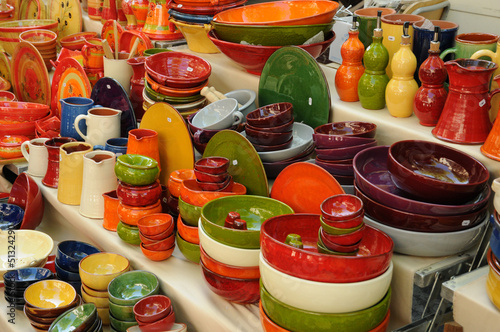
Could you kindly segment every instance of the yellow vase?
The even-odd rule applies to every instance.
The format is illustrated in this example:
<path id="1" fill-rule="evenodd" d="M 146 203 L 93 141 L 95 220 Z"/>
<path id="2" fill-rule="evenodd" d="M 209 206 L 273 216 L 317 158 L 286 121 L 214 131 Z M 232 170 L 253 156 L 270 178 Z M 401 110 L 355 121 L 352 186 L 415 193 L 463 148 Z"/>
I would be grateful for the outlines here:
<path id="1" fill-rule="evenodd" d="M 92 151 L 93 148 L 91 144 L 80 142 L 72 142 L 61 145 L 60 150 L 59 177 L 57 199 L 62 203 L 72 205 L 80 205 L 83 180 L 83 156 L 88 152 Z"/>

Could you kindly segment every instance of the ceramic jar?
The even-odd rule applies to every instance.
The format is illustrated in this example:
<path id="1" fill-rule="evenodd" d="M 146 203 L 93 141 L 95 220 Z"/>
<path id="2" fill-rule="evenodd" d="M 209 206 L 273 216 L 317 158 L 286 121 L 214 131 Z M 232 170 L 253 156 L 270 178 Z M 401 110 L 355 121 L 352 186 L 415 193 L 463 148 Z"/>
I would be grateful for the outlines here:
<path id="1" fill-rule="evenodd" d="M 130 226 L 136 226 L 139 219 L 147 215 L 158 213 L 162 213 L 162 208 L 160 200 L 157 200 L 155 203 L 147 206 L 134 206 L 126 205 L 120 202 L 117 210 L 120 221 Z"/>
<path id="2" fill-rule="evenodd" d="M 119 199 L 121 203 L 131 206 L 147 206 L 153 204 L 159 200 L 162 193 L 162 189 L 160 183 L 157 181 L 150 185 L 142 186 L 131 186 L 123 182 L 119 182 L 116 191 Z"/>
<path id="3" fill-rule="evenodd" d="M 59 180 L 57 198 L 61 203 L 71 205 L 80 205 L 83 182 L 83 156 L 92 150 L 92 145 L 81 142 L 72 142 L 64 144 L 60 147 L 60 163 Z"/>
<path id="4" fill-rule="evenodd" d="M 126 155 L 119 156 L 115 165 L 115 173 L 118 179 L 119 180 L 130 185 L 139 186 L 152 184 L 154 182 L 158 179 L 159 172 L 158 163 L 153 159 L 142 155 L 124 154 Z"/>
<path id="5" fill-rule="evenodd" d="M 63 144 L 71 142 L 76 142 L 75 138 L 65 137 L 55 137 L 44 142 L 44 145 L 47 149 L 48 155 L 48 159 L 47 170 L 43 179 L 41 183 L 48 187 L 54 188 L 58 188 L 59 172 L 60 148 Z"/>

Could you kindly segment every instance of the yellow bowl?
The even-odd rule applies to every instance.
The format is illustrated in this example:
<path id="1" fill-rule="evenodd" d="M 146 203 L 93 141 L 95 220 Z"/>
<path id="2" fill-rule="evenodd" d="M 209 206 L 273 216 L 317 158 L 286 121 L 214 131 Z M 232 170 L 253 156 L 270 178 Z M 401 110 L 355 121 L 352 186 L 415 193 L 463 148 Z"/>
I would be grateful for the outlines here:
<path id="1" fill-rule="evenodd" d="M 494 260 L 498 259 L 494 255 L 490 247 L 487 254 L 487 258 L 489 265 L 489 272 L 487 278 L 486 284 L 486 288 L 487 294 L 493 304 L 500 310 L 500 272 L 497 266 L 494 261 Z"/>
<path id="2" fill-rule="evenodd" d="M 0 43 L 3 47 L 6 52 L 12 55 L 16 45 L 20 42 L 19 36 L 22 32 L 35 29 L 44 29 L 52 31 L 57 33 L 58 24 L 56 20 L 50 19 L 45 19 L 39 20 L 29 19 L 27 20 L 19 20 L 3 22 L 0 23 Z"/>
<path id="3" fill-rule="evenodd" d="M 107 291 L 101 291 L 95 290 L 82 283 L 82 287 L 85 292 L 91 296 L 96 297 L 104 298 L 108 298 L 109 295 Z"/>
<path id="4" fill-rule="evenodd" d="M 79 270 L 81 281 L 88 287 L 98 291 L 102 291 L 107 290 L 107 287 L 110 281 L 119 275 L 129 270 L 130 266 L 128 259 L 121 255 L 103 252 L 102 253 L 98 253 L 87 256 L 80 261 Z"/>
<path id="5" fill-rule="evenodd" d="M 211 29 L 211 25 L 205 24 L 206 25 L 198 24 L 191 24 L 183 22 L 170 18 L 170 21 L 174 23 L 181 32 L 187 42 L 189 49 L 195 52 L 204 53 L 220 53 L 220 51 L 213 43 L 208 37 L 207 34 Z"/>
<path id="6" fill-rule="evenodd" d="M 108 298 L 98 297 L 93 296 L 86 293 L 82 286 L 81 290 L 81 294 L 82 298 L 85 303 L 91 303 L 95 304 L 96 307 L 105 308 L 105 307 L 109 307 L 109 300 Z"/>
<path id="7" fill-rule="evenodd" d="M 44 309 L 59 308 L 71 304 L 75 299 L 77 295 L 76 291 L 73 286 L 66 282 L 59 280 L 52 279 L 50 280 L 43 280 L 35 283 L 27 287 L 24 293 L 24 298 L 27 303 L 34 307 Z"/>
<path id="8" fill-rule="evenodd" d="M 110 325 L 109 311 L 109 307 L 97 307 L 97 311 L 99 316 L 102 321 L 103 325 Z"/>

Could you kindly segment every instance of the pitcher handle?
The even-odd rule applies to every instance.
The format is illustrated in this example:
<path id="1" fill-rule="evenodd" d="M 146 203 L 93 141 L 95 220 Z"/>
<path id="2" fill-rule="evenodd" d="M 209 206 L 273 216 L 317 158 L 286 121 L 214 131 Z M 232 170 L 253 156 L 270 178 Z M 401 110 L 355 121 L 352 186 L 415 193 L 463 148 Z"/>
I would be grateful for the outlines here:
<path id="1" fill-rule="evenodd" d="M 445 56 L 451 53 L 455 54 L 457 50 L 457 48 L 455 47 L 451 47 L 453 48 L 449 48 L 445 50 L 440 54 L 440 58 L 443 59 L 445 58 Z"/>
<path id="2" fill-rule="evenodd" d="M 21 150 L 23 157 L 27 160 L 25 161 L 29 162 L 29 154 L 27 150 L 27 147 L 29 143 L 29 141 L 24 141 L 21 146 Z"/>
<path id="3" fill-rule="evenodd" d="M 79 124 L 80 120 L 84 119 L 87 123 L 87 120 L 88 116 L 83 114 L 81 114 L 77 116 L 74 121 L 74 125 L 75 129 L 78 133 L 84 140 L 85 141 L 87 141 L 88 137 L 82 133 L 80 129 L 79 128 Z"/>
<path id="4" fill-rule="evenodd" d="M 481 57 L 486 56 L 484 57 L 489 57 L 490 59 L 494 59 L 495 57 L 495 53 L 490 50 L 483 49 L 476 52 L 469 58 L 474 59 L 478 59 Z"/>

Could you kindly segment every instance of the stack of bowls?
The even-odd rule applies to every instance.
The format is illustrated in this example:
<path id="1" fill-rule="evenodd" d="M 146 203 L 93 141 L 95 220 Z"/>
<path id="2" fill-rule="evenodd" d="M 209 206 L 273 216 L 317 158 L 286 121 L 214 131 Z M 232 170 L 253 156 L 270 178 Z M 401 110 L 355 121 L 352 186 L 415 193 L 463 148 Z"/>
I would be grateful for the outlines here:
<path id="1" fill-rule="evenodd" d="M 7 272 L 4 276 L 4 295 L 7 302 L 15 306 L 17 309 L 22 310 L 25 304 L 24 295 L 25 289 L 32 284 L 39 281 L 53 278 L 53 273 L 49 269 L 38 267 L 36 268 L 24 268 Z"/>
<path id="2" fill-rule="evenodd" d="M 88 255 L 100 252 L 100 250 L 93 246 L 87 243 L 73 240 L 69 240 L 58 243 L 55 262 L 55 269 L 57 274 L 57 278 L 70 283 L 83 298 L 85 302 L 85 291 L 82 289 L 81 280 L 79 273 L 79 264 L 82 259 Z"/>
<path id="3" fill-rule="evenodd" d="M 391 238 L 377 229 L 367 226 L 357 254 L 350 256 L 323 254 L 317 250 L 316 245 L 321 224 L 321 216 L 314 214 L 294 214 L 274 217 L 263 223 L 261 230 L 261 254 L 259 259 L 261 278 L 261 303 L 265 321 L 263 325 L 266 331 L 273 331 L 268 326 L 277 325 L 287 331 L 330 331 L 334 330 L 351 331 L 383 331 L 382 327 L 386 326 L 391 293 L 390 285 L 393 269 L 391 261 L 393 245 Z M 289 234 L 295 234 L 302 239 L 303 249 L 287 244 L 286 240 Z"/>
<path id="4" fill-rule="evenodd" d="M 166 295 L 152 295 L 143 298 L 134 305 L 133 310 L 136 320 L 142 330 L 147 331 L 158 331 L 156 330 L 169 331 L 175 323 L 175 315 L 171 301 Z"/>
<path id="5" fill-rule="evenodd" d="M 355 255 L 357 252 L 365 231 L 363 202 L 358 197 L 348 194 L 340 194 L 327 198 L 320 206 L 322 215 L 318 238 L 318 251 L 327 254 L 350 255 Z"/>
<path id="6" fill-rule="evenodd" d="M 260 231 L 261 226 L 264 221 L 275 216 L 291 214 L 293 210 L 287 205 L 279 201 L 266 197 L 249 195 L 245 196 L 240 195 L 220 198 L 209 202 L 202 207 L 199 228 L 200 245 L 203 251 L 201 262 L 204 277 L 207 284 L 213 292 L 229 301 L 246 304 L 258 302 L 259 298 L 259 277 Z M 238 227 L 238 222 L 245 227 Z"/>
<path id="7" fill-rule="evenodd" d="M 53 279 L 39 281 L 27 287 L 24 293 L 25 304 L 24 308 L 24 312 L 30 323 L 36 330 L 48 331 L 52 323 L 64 312 L 80 305 L 81 299 L 74 288 L 69 284 L 63 281 Z"/>
<path id="8" fill-rule="evenodd" d="M 130 244 L 136 245 L 140 245 L 141 241 L 137 223 L 143 216 L 162 212 L 161 199 L 162 189 L 160 184 L 157 180 L 159 173 L 158 163 L 155 159 L 141 155 L 131 154 L 125 154 L 118 157 L 115 166 L 115 173 L 119 181 L 117 189 L 117 194 L 119 201 L 117 212 L 120 221 L 117 226 L 117 235 L 124 241 Z"/>
<path id="9" fill-rule="evenodd" d="M 62 47 L 73 51 L 81 51 L 82 48 L 85 44 L 85 40 L 88 38 L 93 38 L 97 37 L 97 32 L 85 31 L 87 32 L 80 32 L 72 34 L 62 37 L 59 41 Z"/>
<path id="10" fill-rule="evenodd" d="M 28 102 L 2 101 L 0 111 L 0 135 L 22 135 L 31 138 L 35 138 L 35 122 L 39 120 L 44 120 L 50 117 L 50 107 L 46 105 Z"/>
<path id="11" fill-rule="evenodd" d="M 147 271 L 135 270 L 123 274 L 115 278 L 110 282 L 108 287 L 109 301 L 109 308 L 111 328 L 117 331 L 124 332 L 130 327 L 138 324 L 135 317 L 134 310 L 134 305 L 142 299 L 148 296 L 158 294 L 159 292 L 159 281 L 153 273 Z"/>
<path id="12" fill-rule="evenodd" d="M 162 213 L 155 213 L 143 217 L 139 219 L 137 225 L 139 229 L 139 234 L 141 242 L 140 246 L 143 253 L 146 257 L 154 261 L 159 261 L 164 260 L 170 257 L 174 251 L 175 245 L 174 224 L 172 216 L 170 214 Z"/>
<path id="13" fill-rule="evenodd" d="M 24 217 L 24 210 L 20 207 L 16 205 L 12 204 L 4 203 L 0 203 L 0 230 L 12 230 L 20 228 Z"/>
<path id="14" fill-rule="evenodd" d="M 50 71 L 52 67 L 51 60 L 54 61 L 57 59 L 57 55 L 56 44 L 58 35 L 55 31 L 40 29 L 36 29 L 23 32 L 19 35 L 19 40 L 31 43 L 40 53 L 48 70 Z"/>
<path id="15" fill-rule="evenodd" d="M 194 165 L 194 172 L 198 186 L 205 191 L 219 191 L 230 190 L 233 183 L 232 180 L 232 176 L 227 172 L 229 165 L 229 159 L 222 157 L 210 157 L 199 159 Z"/>
<path id="16" fill-rule="evenodd" d="M 102 327 L 103 323 L 98 314 L 96 306 L 90 303 L 88 303 L 76 307 L 59 316 L 51 325 L 48 332 L 55 332 L 71 330 L 72 331 L 93 332 L 102 331 Z"/>
<path id="17" fill-rule="evenodd" d="M 315 163 L 319 166 L 323 168 L 335 177 L 339 183 L 346 185 L 352 185 L 354 180 L 353 159 L 357 153 L 367 148 L 375 146 L 377 144 L 375 136 L 377 126 L 371 123 L 352 121 L 336 122 L 319 126 L 314 129 L 313 140 L 316 147 L 315 151 L 316 155 Z"/>
<path id="18" fill-rule="evenodd" d="M 419 256 L 442 256 L 456 254 L 472 247 L 477 242 L 489 216 L 487 206 L 490 195 L 490 188 L 485 184 L 490 174 L 480 162 L 460 151 L 436 143 L 420 141 L 403 141 L 395 143 L 392 147 L 385 146 L 373 147 L 362 151 L 354 157 L 355 185 L 356 194 L 363 202 L 365 213 L 365 222 L 382 230 L 393 238 L 396 252 Z M 444 180 L 448 173 L 453 170 L 462 172 L 463 176 L 468 176 L 467 183 L 455 183 Z M 406 183 L 411 184 L 415 190 L 422 190 L 423 196 L 418 197 L 407 190 Z M 464 194 L 464 190 L 471 187 L 476 188 L 468 194 Z M 422 169 L 427 175 L 418 174 Z M 440 196 L 436 197 L 435 192 L 440 192 Z M 397 167 L 403 172 L 398 174 Z M 391 157 L 390 150 L 394 152 Z"/>
<path id="19" fill-rule="evenodd" d="M 247 114 L 246 119 L 245 134 L 247 139 L 252 143 L 256 150 L 260 152 L 282 150 L 291 146 L 293 138 L 293 126 L 294 122 L 293 115 L 293 104 L 286 102 L 281 102 L 264 106 L 256 109 Z"/>
<path id="20" fill-rule="evenodd" d="M 179 199 L 181 186 L 183 181 L 189 179 L 195 179 L 194 173 L 193 169 L 180 169 L 172 172 L 169 177 L 167 185 L 169 194 L 167 201 L 171 201 L 169 205 L 173 207 L 169 209 L 169 213 L 173 215 L 173 217 L 177 217 L 179 214 Z"/>
<path id="21" fill-rule="evenodd" d="M 130 264 L 127 258 L 117 254 L 104 252 L 102 253 L 97 253 L 87 256 L 80 261 L 79 267 L 79 271 L 82 283 L 82 295 L 85 291 L 85 296 L 84 301 L 96 304 L 98 314 L 105 325 L 109 324 L 110 320 L 109 314 L 108 285 L 114 278 L 126 272 L 130 269 Z"/>
<path id="22" fill-rule="evenodd" d="M 42 29 L 49 30 L 54 32 L 58 32 L 58 22 L 54 19 L 28 19 L 24 20 L 18 20 L 3 22 L 0 23 L 0 41 L 5 51 L 11 55 L 12 55 L 16 46 L 20 41 L 19 36 L 22 32 L 30 30 L 38 29 Z"/>

